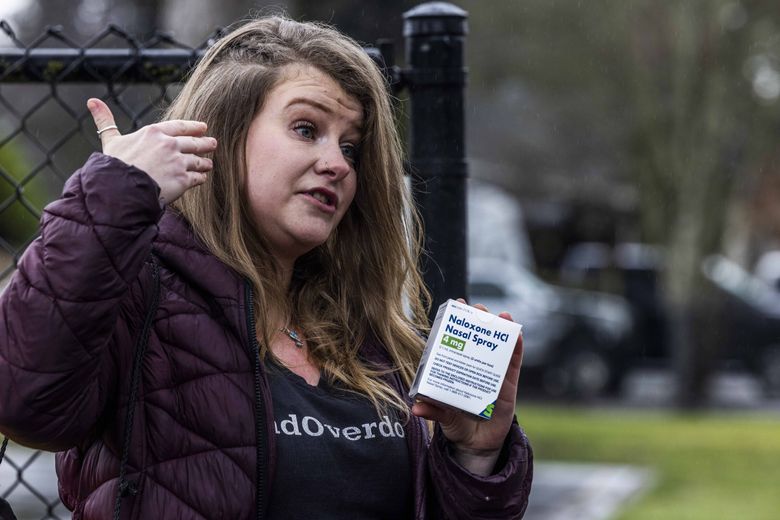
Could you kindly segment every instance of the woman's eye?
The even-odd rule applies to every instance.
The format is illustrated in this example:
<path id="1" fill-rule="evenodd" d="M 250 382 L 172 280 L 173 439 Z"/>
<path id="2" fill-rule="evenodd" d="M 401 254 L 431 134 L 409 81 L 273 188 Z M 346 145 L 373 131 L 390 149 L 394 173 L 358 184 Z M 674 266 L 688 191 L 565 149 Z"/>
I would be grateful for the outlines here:
<path id="1" fill-rule="evenodd" d="M 294 125 L 293 129 L 297 133 L 302 137 L 306 139 L 313 139 L 315 135 L 314 125 L 308 122 L 299 122 Z"/>
<path id="2" fill-rule="evenodd" d="M 356 163 L 358 154 L 356 146 L 349 144 L 342 144 L 341 149 L 342 153 L 347 160 L 354 164 Z"/>

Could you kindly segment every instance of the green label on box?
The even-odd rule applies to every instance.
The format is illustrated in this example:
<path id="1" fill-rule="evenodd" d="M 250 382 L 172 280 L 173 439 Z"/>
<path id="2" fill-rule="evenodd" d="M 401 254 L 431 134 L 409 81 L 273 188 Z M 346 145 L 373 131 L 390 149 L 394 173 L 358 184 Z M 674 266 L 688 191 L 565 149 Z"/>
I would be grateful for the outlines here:
<path id="1" fill-rule="evenodd" d="M 479 415 L 484 418 L 489 419 L 491 418 L 494 410 L 495 405 L 495 401 L 492 403 L 487 405 L 487 406 Z"/>
<path id="2" fill-rule="evenodd" d="M 465 341 L 461 340 L 449 335 L 443 335 L 441 344 L 448 347 L 453 348 L 460 351 L 464 350 L 466 343 Z"/>

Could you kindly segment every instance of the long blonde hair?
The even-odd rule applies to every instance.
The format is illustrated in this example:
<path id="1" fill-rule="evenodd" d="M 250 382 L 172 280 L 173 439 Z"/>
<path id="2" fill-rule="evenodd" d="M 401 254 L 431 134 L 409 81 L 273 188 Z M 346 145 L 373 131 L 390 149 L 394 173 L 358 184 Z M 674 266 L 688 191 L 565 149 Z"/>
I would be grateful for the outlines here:
<path id="1" fill-rule="evenodd" d="M 277 332 L 267 318 L 271 309 L 292 317 L 307 339 L 310 357 L 329 379 L 367 396 L 380 411 L 393 407 L 405 413 L 409 408 L 381 377 L 383 370 L 362 360 L 357 352 L 364 341 L 374 339 L 384 345 L 404 383 L 410 384 L 422 350 L 421 332 L 425 334 L 430 298 L 417 268 L 422 238 L 420 220 L 403 181 L 402 148 L 394 121 L 387 83 L 377 67 L 356 42 L 324 24 L 296 22 L 283 17 L 273 16 L 252 20 L 227 34 L 208 50 L 163 118 L 203 120 L 220 145 L 212 157 L 215 167 L 204 185 L 188 191 L 173 205 L 189 221 L 195 233 L 218 258 L 252 282 L 256 303 L 255 309 L 262 356 L 267 355 L 271 337 Z M 297 260 L 290 289 L 279 287 L 279 269 L 262 237 L 255 229 L 244 188 L 246 173 L 245 147 L 248 128 L 270 92 L 284 78 L 281 68 L 293 64 L 311 65 L 330 75 L 347 92 L 362 104 L 364 116 L 357 189 L 354 201 L 336 230 L 326 242 Z"/>

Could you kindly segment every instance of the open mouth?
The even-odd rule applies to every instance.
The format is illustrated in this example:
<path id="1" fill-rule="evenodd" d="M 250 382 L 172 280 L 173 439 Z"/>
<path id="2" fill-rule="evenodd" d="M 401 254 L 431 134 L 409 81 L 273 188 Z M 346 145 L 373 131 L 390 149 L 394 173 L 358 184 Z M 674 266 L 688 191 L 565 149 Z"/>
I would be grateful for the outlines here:
<path id="1" fill-rule="evenodd" d="M 313 191 L 308 194 L 320 202 L 326 205 L 331 206 L 335 205 L 331 197 L 319 191 Z"/>
<path id="2" fill-rule="evenodd" d="M 322 205 L 330 209 L 335 209 L 337 205 L 337 198 L 335 194 L 324 189 L 319 188 L 308 191 L 304 193 L 312 198 Z"/>

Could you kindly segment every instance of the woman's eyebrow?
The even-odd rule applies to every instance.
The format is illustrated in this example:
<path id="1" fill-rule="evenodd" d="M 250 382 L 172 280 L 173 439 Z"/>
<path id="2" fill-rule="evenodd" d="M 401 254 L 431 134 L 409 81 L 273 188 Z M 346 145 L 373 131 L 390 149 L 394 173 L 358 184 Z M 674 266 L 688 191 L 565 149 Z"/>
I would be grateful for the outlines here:
<path id="1" fill-rule="evenodd" d="M 288 102 L 284 109 L 286 111 L 293 109 L 297 105 L 305 105 L 319 110 L 329 115 L 333 115 L 335 111 L 328 106 L 318 101 L 308 98 L 298 97 L 300 98 L 294 98 Z M 362 123 L 362 117 L 360 122 L 351 121 L 351 125 L 356 132 L 362 134 L 363 130 Z"/>
<path id="2" fill-rule="evenodd" d="M 309 98 L 294 98 L 287 103 L 285 110 L 292 108 L 296 105 L 302 104 L 311 106 L 324 112 L 331 115 L 334 111 L 324 104 Z"/>

